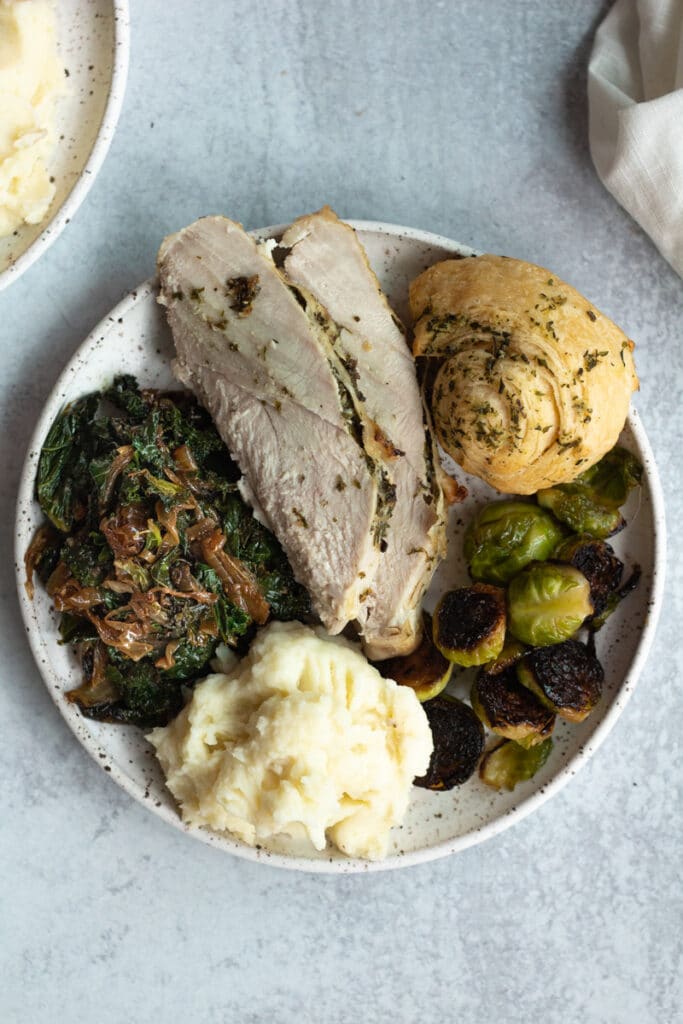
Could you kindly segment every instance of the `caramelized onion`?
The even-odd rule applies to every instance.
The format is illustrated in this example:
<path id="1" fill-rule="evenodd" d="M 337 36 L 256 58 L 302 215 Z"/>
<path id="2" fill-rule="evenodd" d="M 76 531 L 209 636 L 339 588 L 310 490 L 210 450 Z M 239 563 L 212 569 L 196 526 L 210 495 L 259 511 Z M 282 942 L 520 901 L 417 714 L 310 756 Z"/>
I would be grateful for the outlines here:
<path id="1" fill-rule="evenodd" d="M 179 472 L 194 476 L 198 471 L 198 466 L 194 459 L 190 450 L 186 444 L 183 445 L 174 450 L 172 454 L 174 462 Z"/>
<path id="2" fill-rule="evenodd" d="M 219 635 L 218 625 L 214 616 L 211 618 L 206 618 L 201 621 L 199 625 L 199 632 L 203 635 L 214 637 L 218 637 Z"/>
<path id="3" fill-rule="evenodd" d="M 24 561 L 26 574 L 25 587 L 27 593 L 30 600 L 32 600 L 34 596 L 33 574 L 42 555 L 55 536 L 54 530 L 45 524 L 37 530 L 28 548 L 24 557 Z"/>
<path id="4" fill-rule="evenodd" d="M 165 554 L 180 543 L 180 536 L 177 521 L 178 516 L 181 511 L 188 510 L 196 511 L 198 507 L 184 502 L 173 505 L 170 509 L 166 509 L 161 502 L 156 502 L 155 513 L 158 524 L 165 531 L 155 557 L 160 557 Z"/>
<path id="5" fill-rule="evenodd" d="M 144 592 L 139 592 L 132 594 L 129 603 L 125 608 L 131 612 L 134 617 L 144 623 L 152 623 L 157 625 L 168 626 L 170 623 L 168 611 L 163 606 L 162 602 L 167 593 L 166 588 L 155 588 Z"/>
<path id="6" fill-rule="evenodd" d="M 147 524 L 147 518 L 143 506 L 136 504 L 120 506 L 113 515 L 102 519 L 100 528 L 116 558 L 129 557 L 139 554 L 144 547 Z"/>
<path id="7" fill-rule="evenodd" d="M 201 550 L 204 559 L 220 578 L 227 596 L 232 603 L 245 612 L 260 626 L 268 620 L 270 608 L 259 588 L 256 578 L 242 562 L 226 553 L 223 549 L 226 538 L 220 530 L 215 530 L 201 541 Z"/>
<path id="8" fill-rule="evenodd" d="M 166 670 L 175 667 L 175 662 L 174 653 L 180 644 L 180 640 L 174 640 L 167 643 L 163 656 L 157 659 L 154 664 L 157 668 Z"/>
<path id="9" fill-rule="evenodd" d="M 159 586 L 152 589 L 146 593 L 153 594 L 161 594 L 179 599 L 191 600 L 201 604 L 214 604 L 218 599 L 217 595 L 205 590 L 199 588 L 190 592 L 181 591 L 166 587 Z"/>
<path id="10" fill-rule="evenodd" d="M 103 485 L 103 489 L 100 501 L 100 510 L 104 511 L 111 498 L 116 481 L 124 468 L 132 459 L 134 455 L 134 450 L 131 444 L 117 448 L 117 453 L 109 469 Z"/>
<path id="11" fill-rule="evenodd" d="M 102 603 L 102 595 L 99 588 L 81 586 L 75 578 L 70 578 L 61 588 L 52 594 L 55 608 L 59 612 L 69 611 L 81 614 L 89 609 Z"/>
<path id="12" fill-rule="evenodd" d="M 132 593 L 137 589 L 132 581 L 128 582 L 124 582 L 123 580 L 107 579 L 103 582 L 102 586 L 114 593 L 123 594 Z"/>
<path id="13" fill-rule="evenodd" d="M 102 619 L 88 611 L 88 618 L 97 630 L 99 636 L 103 643 L 113 647 L 125 654 L 134 662 L 153 653 L 157 646 L 148 640 L 143 639 L 145 631 L 140 623 L 125 621 L 120 621 L 110 618 L 111 613 Z"/>
<path id="14" fill-rule="evenodd" d="M 56 611 L 71 611 L 83 614 L 90 608 L 102 603 L 102 596 L 100 590 L 95 587 L 84 587 L 73 577 L 65 563 L 60 561 L 48 580 L 46 589 L 54 604 Z"/>
<path id="15" fill-rule="evenodd" d="M 51 597 L 64 586 L 71 577 L 70 570 L 63 561 L 60 561 L 55 568 L 47 581 L 46 588 L 48 595 Z"/>
<path id="16" fill-rule="evenodd" d="M 201 541 L 210 536 L 218 529 L 216 521 L 210 517 L 204 517 L 186 530 L 186 537 L 189 543 L 197 541 Z"/>
<path id="17" fill-rule="evenodd" d="M 120 698 L 120 694 L 117 688 L 106 678 L 105 671 L 108 660 L 106 649 L 103 643 L 98 642 L 95 647 L 93 657 L 93 667 L 90 677 L 78 688 L 69 691 L 64 695 L 73 703 L 78 703 L 81 707 L 88 708 L 101 704 L 111 704 Z"/>

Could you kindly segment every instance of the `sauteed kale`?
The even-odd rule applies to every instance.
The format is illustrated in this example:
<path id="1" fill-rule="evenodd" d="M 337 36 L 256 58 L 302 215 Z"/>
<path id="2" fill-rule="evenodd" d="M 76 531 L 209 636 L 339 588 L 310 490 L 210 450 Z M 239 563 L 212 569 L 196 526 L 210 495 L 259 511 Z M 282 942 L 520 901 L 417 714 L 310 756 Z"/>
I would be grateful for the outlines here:
<path id="1" fill-rule="evenodd" d="M 205 411 L 187 394 L 140 389 L 132 376 L 120 376 L 104 391 L 69 404 L 52 424 L 40 456 L 36 484 L 38 500 L 48 522 L 39 529 L 26 554 L 27 589 L 32 596 L 35 570 L 60 614 L 61 640 L 78 646 L 83 672 L 82 685 L 66 694 L 87 717 L 146 726 L 166 723 L 183 706 L 182 688 L 204 672 L 220 641 L 235 646 L 245 642 L 253 628 L 271 617 L 286 620 L 304 617 L 310 607 L 307 593 L 295 580 L 278 540 L 253 517 L 237 492 L 238 471 Z"/>

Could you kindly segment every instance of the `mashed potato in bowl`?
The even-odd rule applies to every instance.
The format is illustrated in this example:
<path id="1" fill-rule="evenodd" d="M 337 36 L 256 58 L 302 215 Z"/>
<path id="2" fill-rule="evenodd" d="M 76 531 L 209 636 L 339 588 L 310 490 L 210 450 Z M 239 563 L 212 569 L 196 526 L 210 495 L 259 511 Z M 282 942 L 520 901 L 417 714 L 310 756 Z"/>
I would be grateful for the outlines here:
<path id="1" fill-rule="evenodd" d="M 427 771 L 433 743 L 427 718 L 413 691 L 383 678 L 353 644 L 300 624 L 274 622 L 259 632 L 246 658 L 228 672 L 211 675 L 197 685 L 187 706 L 170 725 L 153 730 L 149 736 L 185 822 L 229 831 L 252 846 L 279 834 L 306 834 L 316 849 L 323 849 L 328 839 L 349 856 L 378 859 L 386 855 L 391 827 L 401 822 L 407 810 L 413 779 Z"/>
<path id="2" fill-rule="evenodd" d="M 46 215 L 55 193 L 47 165 L 55 143 L 54 107 L 56 98 L 62 90 L 63 72 L 57 55 L 55 14 L 53 4 L 47 0 L 0 0 L 0 237 L 8 235 L 23 223 L 39 224 Z"/>

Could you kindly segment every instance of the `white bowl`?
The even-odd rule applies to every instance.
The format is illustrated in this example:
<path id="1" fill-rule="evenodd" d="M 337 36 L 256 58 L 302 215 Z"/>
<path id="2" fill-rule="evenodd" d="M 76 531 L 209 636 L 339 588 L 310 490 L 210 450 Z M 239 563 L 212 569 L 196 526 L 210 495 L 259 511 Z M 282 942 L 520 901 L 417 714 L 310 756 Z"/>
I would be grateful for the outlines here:
<path id="1" fill-rule="evenodd" d="M 89 721 L 63 695 L 79 678 L 79 669 L 71 650 L 57 645 L 57 621 L 43 588 L 37 587 L 34 602 L 28 600 L 24 587 L 23 555 L 42 516 L 33 495 L 35 471 L 40 450 L 52 420 L 66 402 L 101 387 L 117 373 L 134 373 L 144 385 L 165 388 L 174 384 L 169 367 L 173 344 L 156 300 L 156 283 L 151 279 L 127 296 L 82 344 L 62 374 L 50 396 L 34 432 L 20 483 L 16 530 L 16 561 L 21 607 L 31 647 L 50 694 L 75 735 L 102 768 L 130 794 L 174 826 L 199 839 L 241 857 L 299 870 L 334 872 L 374 871 L 410 865 L 454 853 L 494 835 L 521 819 L 557 792 L 593 754 L 621 713 L 635 685 L 652 640 L 663 593 L 665 546 L 663 500 L 651 449 L 636 412 L 632 411 L 621 439 L 641 460 L 644 467 L 643 487 L 624 509 L 629 526 L 612 542 L 626 565 L 641 564 L 642 580 L 597 636 L 598 654 L 605 655 L 606 689 L 599 706 L 581 726 L 560 722 L 554 733 L 555 746 L 547 763 L 534 779 L 517 787 L 513 793 L 497 793 L 483 785 L 476 776 L 460 788 L 443 794 L 415 788 L 405 823 L 393 832 L 390 856 L 380 863 L 349 859 L 331 849 L 317 855 L 284 838 L 265 849 L 252 849 L 229 835 L 183 826 L 151 749 L 139 730 Z M 427 266 L 454 253 L 472 252 L 438 235 L 381 224 L 353 221 L 371 263 L 399 315 L 406 315 L 407 282 Z M 462 552 L 462 527 L 477 506 L 496 495 L 484 483 L 452 469 L 471 491 L 465 502 L 453 508 L 449 528 L 449 555 L 437 572 L 427 598 L 429 608 L 445 590 L 469 581 Z M 472 672 L 459 674 L 449 689 L 459 696 L 468 695 Z M 279 229 L 265 229 L 254 234 L 269 235 Z"/>
<path id="2" fill-rule="evenodd" d="M 118 121 L 125 89 L 129 56 L 129 19 L 128 0 L 60 0 L 57 4 L 59 52 L 60 60 L 68 74 L 66 94 L 58 99 L 56 109 L 58 141 L 50 161 L 50 172 L 55 177 L 57 191 L 45 220 L 38 225 L 25 225 L 10 235 L 0 239 L 0 291 L 12 283 L 42 255 L 68 224 L 85 198 L 104 161 Z"/>

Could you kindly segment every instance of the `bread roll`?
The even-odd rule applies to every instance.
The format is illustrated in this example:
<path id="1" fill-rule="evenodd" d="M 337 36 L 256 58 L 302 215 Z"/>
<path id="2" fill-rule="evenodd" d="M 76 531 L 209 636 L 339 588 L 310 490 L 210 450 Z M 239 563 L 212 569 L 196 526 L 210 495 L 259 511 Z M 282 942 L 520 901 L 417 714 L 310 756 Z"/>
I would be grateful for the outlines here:
<path id="1" fill-rule="evenodd" d="M 544 487 L 571 480 L 601 458 L 616 443 L 627 416 L 631 393 L 638 387 L 630 341 L 619 328 L 573 288 L 545 269 L 519 260 L 493 255 L 443 261 L 422 273 L 410 286 L 410 301 L 414 324 L 414 354 L 423 360 L 423 377 L 437 435 L 444 449 L 466 470 L 504 493 L 531 494 Z"/>

